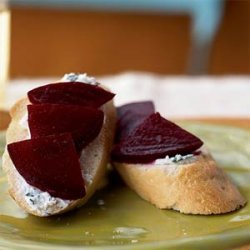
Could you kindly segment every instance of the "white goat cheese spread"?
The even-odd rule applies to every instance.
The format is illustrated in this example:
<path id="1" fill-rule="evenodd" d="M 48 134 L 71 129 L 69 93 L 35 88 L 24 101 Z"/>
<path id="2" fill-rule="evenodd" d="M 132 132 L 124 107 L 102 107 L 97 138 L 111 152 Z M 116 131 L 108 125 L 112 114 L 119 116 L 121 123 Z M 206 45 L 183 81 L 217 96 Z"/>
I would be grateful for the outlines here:
<path id="1" fill-rule="evenodd" d="M 87 73 L 81 73 L 83 74 L 79 73 L 80 74 L 72 73 L 68 73 L 70 74 L 65 74 L 61 80 L 63 82 L 81 82 L 94 85 L 98 85 L 98 83 L 97 83 L 95 78 L 87 75 Z"/>
<path id="2" fill-rule="evenodd" d="M 195 160 L 195 156 L 192 154 L 188 154 L 183 156 L 179 154 L 177 154 L 173 157 L 169 157 L 168 155 L 164 158 L 156 159 L 154 162 L 155 165 L 161 165 L 176 164 L 174 163 L 179 164 L 177 163 L 185 164 L 193 162 Z"/>
<path id="3" fill-rule="evenodd" d="M 28 184 L 20 174 L 20 176 L 19 180 L 22 184 L 20 185 L 21 189 L 20 192 L 23 194 L 26 201 L 28 203 L 31 210 L 36 211 L 38 210 L 39 212 L 42 216 L 46 215 L 50 215 L 51 213 L 55 213 L 55 211 L 59 211 L 67 207 L 70 202 L 70 200 L 65 200 L 60 198 L 52 197 L 48 192 L 44 192 L 39 189 Z"/>

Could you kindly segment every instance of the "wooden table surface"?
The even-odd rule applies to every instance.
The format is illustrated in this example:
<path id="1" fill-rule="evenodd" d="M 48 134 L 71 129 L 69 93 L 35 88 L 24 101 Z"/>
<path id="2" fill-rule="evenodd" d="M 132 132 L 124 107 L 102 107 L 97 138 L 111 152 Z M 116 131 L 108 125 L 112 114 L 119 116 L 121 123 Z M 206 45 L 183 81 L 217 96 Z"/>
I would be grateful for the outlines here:
<path id="1" fill-rule="evenodd" d="M 190 119 L 183 119 L 190 121 L 190 120 L 202 122 L 206 123 L 210 123 L 214 124 L 223 125 L 234 126 L 250 130 L 250 118 L 194 118 Z"/>

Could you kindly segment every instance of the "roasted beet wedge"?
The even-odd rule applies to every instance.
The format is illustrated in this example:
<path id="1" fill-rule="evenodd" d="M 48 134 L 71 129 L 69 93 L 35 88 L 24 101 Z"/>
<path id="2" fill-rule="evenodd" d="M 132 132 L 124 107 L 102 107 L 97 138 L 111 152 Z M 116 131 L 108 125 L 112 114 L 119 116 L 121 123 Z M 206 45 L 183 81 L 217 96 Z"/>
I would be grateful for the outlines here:
<path id="1" fill-rule="evenodd" d="M 122 138 L 128 136 L 131 131 L 132 131 L 140 124 L 150 115 L 154 113 L 155 111 L 154 105 L 152 101 L 146 101 L 142 102 L 130 103 L 117 108 L 118 119 L 116 133 L 116 142 L 120 141 Z"/>
<path id="2" fill-rule="evenodd" d="M 117 162 L 136 163 L 145 163 L 154 161 L 156 159 L 161 158 L 167 156 L 173 156 L 177 154 L 185 155 L 191 153 L 202 146 L 203 143 L 200 139 L 171 122 L 161 117 L 159 113 L 156 113 L 151 115 L 147 118 L 137 127 L 130 133 L 128 137 L 124 138 L 121 142 L 114 147 L 112 154 L 112 159 Z"/>
<path id="3" fill-rule="evenodd" d="M 67 132 L 72 133 L 73 138 L 77 149 L 79 151 L 94 139 L 99 133 L 102 127 L 104 115 L 102 111 L 94 108 L 71 105 L 47 104 L 40 104 L 38 105 L 28 105 L 28 120 L 31 136 L 33 138 L 41 137 L 55 134 L 59 134 Z"/>
<path id="4" fill-rule="evenodd" d="M 40 138 L 27 140 L 14 143 L 8 145 L 8 152 L 17 170 L 27 183 L 42 190 L 47 192 L 54 197 L 58 197 L 63 199 L 74 200 L 84 197 L 85 193 L 85 185 L 82 177 L 80 165 L 77 152 L 76 152 L 72 138 L 70 134 L 64 134 L 60 135 L 56 135 Z"/>
<path id="5" fill-rule="evenodd" d="M 36 88 L 28 92 L 28 98 L 32 104 L 40 104 L 44 103 L 55 104 L 62 104 L 69 105 L 67 104 L 75 105 L 95 107 L 99 107 L 107 102 L 113 98 L 114 94 L 105 90 L 102 88 L 95 85 L 88 84 L 79 82 L 63 82 L 65 83 L 50 84 Z"/>

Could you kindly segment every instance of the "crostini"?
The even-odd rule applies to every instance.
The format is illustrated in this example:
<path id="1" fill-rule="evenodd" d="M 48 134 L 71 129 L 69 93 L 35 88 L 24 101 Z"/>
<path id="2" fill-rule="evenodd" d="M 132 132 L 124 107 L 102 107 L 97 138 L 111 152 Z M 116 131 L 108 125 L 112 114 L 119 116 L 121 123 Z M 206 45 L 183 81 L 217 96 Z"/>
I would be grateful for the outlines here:
<path id="1" fill-rule="evenodd" d="M 128 186 L 136 192 L 139 196 L 153 204 L 160 209 L 173 209 L 186 214 L 200 214 L 204 215 L 225 213 L 233 211 L 243 206 L 246 202 L 238 190 L 221 168 L 218 167 L 201 140 L 194 135 L 162 117 L 159 113 L 156 113 L 152 102 L 141 102 L 124 105 L 118 108 L 118 116 L 116 138 L 114 147 L 112 151 L 112 161 L 114 166 Z"/>
<path id="2" fill-rule="evenodd" d="M 114 94 L 108 91 L 93 78 L 83 74 L 70 73 L 65 75 L 62 80 L 36 88 L 28 92 L 27 96 L 17 102 L 12 108 L 10 112 L 12 120 L 6 134 L 7 146 L 3 156 L 3 168 L 8 177 L 9 193 L 20 207 L 30 214 L 43 217 L 63 213 L 84 204 L 98 188 L 104 177 L 113 141 L 116 119 L 116 111 L 112 101 Z"/>

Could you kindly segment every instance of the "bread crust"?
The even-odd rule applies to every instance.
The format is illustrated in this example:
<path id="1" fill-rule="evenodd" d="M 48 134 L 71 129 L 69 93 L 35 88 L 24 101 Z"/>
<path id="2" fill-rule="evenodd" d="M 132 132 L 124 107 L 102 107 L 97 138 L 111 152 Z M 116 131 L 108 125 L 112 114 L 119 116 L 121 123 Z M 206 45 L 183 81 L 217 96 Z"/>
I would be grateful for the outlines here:
<path id="1" fill-rule="evenodd" d="M 114 163 L 113 164 L 122 177 L 126 184 L 144 199 L 150 202 L 160 209 L 173 209 L 185 214 L 198 214 L 205 215 L 227 213 L 235 210 L 244 205 L 246 201 L 235 186 L 221 168 L 218 168 L 213 158 L 209 154 L 203 153 L 194 157 L 196 157 L 195 162 L 184 164 L 161 165 L 147 164 L 148 165 L 138 164 Z"/>
<path id="2" fill-rule="evenodd" d="M 105 115 L 103 126 L 99 134 L 88 146 L 83 149 L 81 156 L 81 160 L 88 163 L 82 167 L 90 167 L 91 169 L 92 180 L 85 182 L 86 186 L 86 196 L 81 199 L 70 201 L 68 205 L 61 209 L 55 206 L 55 208 L 50 208 L 50 213 L 42 212 L 31 207 L 24 197 L 25 194 L 21 192 L 22 188 L 21 189 L 22 182 L 19 174 L 11 160 L 7 150 L 6 149 L 3 155 L 3 168 L 7 175 L 9 187 L 9 192 L 12 197 L 17 203 L 17 204 L 27 212 L 34 215 L 43 217 L 46 216 L 64 213 L 75 208 L 85 204 L 88 200 L 99 187 L 101 184 L 105 175 L 109 158 L 110 151 L 113 143 L 116 119 L 116 110 L 111 100 L 102 107 Z M 29 130 L 20 124 L 21 119 L 27 114 L 27 106 L 29 102 L 28 98 L 26 97 L 16 102 L 17 103 L 11 108 L 10 113 L 12 119 L 6 134 L 6 138 L 7 144 L 14 142 L 25 140 L 29 134 Z"/>

